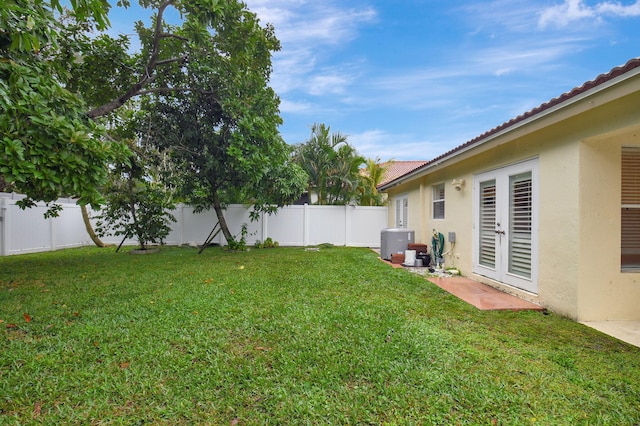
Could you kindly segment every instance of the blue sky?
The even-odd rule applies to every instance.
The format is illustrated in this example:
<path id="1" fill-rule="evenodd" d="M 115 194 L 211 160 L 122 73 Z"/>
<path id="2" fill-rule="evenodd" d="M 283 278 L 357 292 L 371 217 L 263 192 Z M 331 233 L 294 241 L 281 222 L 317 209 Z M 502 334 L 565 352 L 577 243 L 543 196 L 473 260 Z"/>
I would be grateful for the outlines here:
<path id="1" fill-rule="evenodd" d="M 363 156 L 387 160 L 429 160 L 467 141 L 640 55 L 640 1 L 534 0 L 492 0 L 486 1 L 435 0 L 244 0 L 263 22 L 272 22 L 283 49 L 274 55 L 271 85 L 281 98 L 282 135 L 289 144 L 300 143 L 309 138 L 311 125 L 316 122 L 323 123 L 344 134 Z M 111 17 L 114 29 L 127 27 L 125 21 Z"/>

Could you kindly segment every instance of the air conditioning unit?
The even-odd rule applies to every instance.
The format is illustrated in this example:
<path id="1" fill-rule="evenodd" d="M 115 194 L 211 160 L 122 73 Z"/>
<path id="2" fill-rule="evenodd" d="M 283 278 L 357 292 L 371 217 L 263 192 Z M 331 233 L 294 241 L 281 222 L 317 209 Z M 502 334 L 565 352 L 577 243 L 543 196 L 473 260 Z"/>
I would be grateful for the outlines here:
<path id="1" fill-rule="evenodd" d="M 415 231 L 401 228 L 386 228 L 381 231 L 381 238 L 380 255 L 382 259 L 391 260 L 392 254 L 404 254 L 408 247 L 408 245 L 414 243 L 415 239 Z"/>

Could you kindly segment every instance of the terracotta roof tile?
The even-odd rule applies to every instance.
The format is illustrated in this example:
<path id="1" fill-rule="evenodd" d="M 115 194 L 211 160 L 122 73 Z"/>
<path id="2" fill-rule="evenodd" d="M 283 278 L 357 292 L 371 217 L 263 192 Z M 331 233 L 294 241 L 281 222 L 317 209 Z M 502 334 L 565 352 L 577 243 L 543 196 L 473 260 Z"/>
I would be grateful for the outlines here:
<path id="1" fill-rule="evenodd" d="M 384 185 L 394 180 L 399 177 L 411 172 L 427 164 L 427 160 L 421 160 L 419 161 L 394 161 L 383 163 L 383 165 L 390 163 L 389 167 L 386 172 L 382 182 L 378 186 Z"/>

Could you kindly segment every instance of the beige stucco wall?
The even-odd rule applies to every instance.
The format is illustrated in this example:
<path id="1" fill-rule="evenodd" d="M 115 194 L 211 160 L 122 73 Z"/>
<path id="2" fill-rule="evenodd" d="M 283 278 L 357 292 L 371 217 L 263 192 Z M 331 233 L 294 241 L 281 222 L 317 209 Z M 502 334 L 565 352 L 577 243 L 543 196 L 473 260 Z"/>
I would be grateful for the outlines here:
<path id="1" fill-rule="evenodd" d="M 640 319 L 640 273 L 620 271 L 621 196 L 621 183 L 620 166 L 622 146 L 640 146 L 640 127 L 625 132 L 586 141 L 581 148 L 581 160 L 583 175 L 580 191 L 580 202 L 583 207 L 580 212 L 581 239 L 580 248 L 579 298 L 577 319 L 590 321 Z"/>
<path id="2" fill-rule="evenodd" d="M 456 267 L 465 275 L 551 308 L 560 314 L 576 317 L 577 280 L 566 280 L 567 275 L 578 276 L 578 253 L 575 248 L 578 240 L 578 225 L 575 219 L 577 212 L 579 151 L 576 145 L 568 142 L 553 145 L 541 134 L 526 137 L 517 143 L 509 145 L 499 144 L 477 155 L 471 155 L 451 166 L 445 165 L 432 173 L 389 191 L 392 198 L 396 195 L 409 193 L 410 224 L 417 224 L 412 218 L 426 218 L 419 226 L 409 226 L 416 231 L 416 238 L 429 245 L 433 228 L 444 234 L 446 239 L 449 232 L 456 232 L 456 242 L 453 247 L 447 242 L 444 249 L 450 253 L 445 256 L 445 265 Z M 532 158 L 538 158 L 540 181 L 541 188 L 553 189 L 540 191 L 539 234 L 548 238 L 540 238 L 539 263 L 547 266 L 539 270 L 539 288 L 539 293 L 535 295 L 503 285 L 481 276 L 473 274 L 473 205 L 474 175 L 508 166 Z M 432 220 L 432 185 L 445 182 L 445 220 Z M 465 185 L 461 191 L 456 191 L 451 184 L 452 179 L 465 179 Z M 557 181 L 564 181 L 563 185 L 556 185 Z M 396 223 L 392 217 L 390 224 Z M 421 198 L 425 203 L 418 203 Z"/>
<path id="3" fill-rule="evenodd" d="M 640 320 L 640 273 L 620 273 L 620 148 L 624 145 L 640 145 L 640 79 L 637 80 L 630 96 L 621 89 L 604 92 L 596 97 L 577 102 L 569 108 L 494 138 L 477 148 L 460 154 L 438 165 L 433 165 L 423 174 L 388 190 L 391 199 L 402 194 L 409 194 L 409 228 L 416 230 L 416 239 L 429 245 L 433 228 L 442 233 L 456 232 L 457 241 L 453 249 L 448 242 L 444 250 L 452 250 L 445 258 L 446 265 L 458 267 L 464 275 L 483 281 L 540 304 L 559 314 L 583 321 L 612 320 Z M 473 184 L 475 175 L 532 158 L 538 158 L 540 183 L 539 194 L 538 294 L 531 294 L 473 274 Z M 432 185 L 445 181 L 445 220 L 432 220 Z M 466 183 L 462 191 L 455 191 L 450 182 L 461 177 Z M 390 227 L 395 223 L 393 206 L 390 210 Z"/>

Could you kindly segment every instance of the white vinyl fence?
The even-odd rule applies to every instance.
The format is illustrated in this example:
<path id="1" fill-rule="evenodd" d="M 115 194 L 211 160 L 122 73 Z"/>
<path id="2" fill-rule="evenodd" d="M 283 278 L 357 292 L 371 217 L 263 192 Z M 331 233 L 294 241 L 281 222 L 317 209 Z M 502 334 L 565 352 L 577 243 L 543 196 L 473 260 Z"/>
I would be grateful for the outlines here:
<path id="1" fill-rule="evenodd" d="M 262 241 L 269 237 L 283 246 L 310 246 L 325 243 L 341 246 L 366 247 L 380 247 L 380 231 L 387 226 L 387 207 L 337 206 L 286 206 L 273 215 L 263 215 L 257 222 L 251 222 L 248 209 L 241 205 L 233 205 L 226 208 L 225 217 L 232 234 L 240 236 L 241 226 L 246 223 L 248 232 L 246 239 L 248 245 L 253 245 L 257 240 Z M 43 203 L 30 209 L 22 210 L 15 203 L 22 195 L 0 193 L 0 255 L 4 256 L 92 245 L 83 224 L 80 207 L 71 199 L 63 199 L 58 201 L 63 207 L 59 217 L 46 219 L 43 215 L 47 208 Z M 165 240 L 167 245 L 198 245 L 204 243 L 217 221 L 214 210 L 195 214 L 192 207 L 180 205 L 172 213 L 178 221 L 171 224 L 172 230 Z M 102 237 L 103 242 L 119 245 L 122 237 Z M 223 245 L 227 242 L 220 232 L 213 242 Z M 125 245 L 137 244 L 136 240 L 126 240 Z"/>

